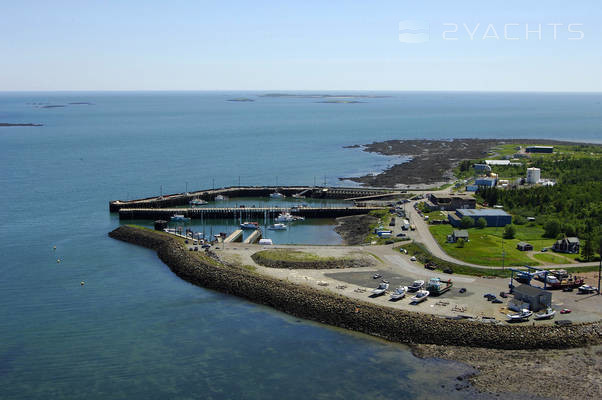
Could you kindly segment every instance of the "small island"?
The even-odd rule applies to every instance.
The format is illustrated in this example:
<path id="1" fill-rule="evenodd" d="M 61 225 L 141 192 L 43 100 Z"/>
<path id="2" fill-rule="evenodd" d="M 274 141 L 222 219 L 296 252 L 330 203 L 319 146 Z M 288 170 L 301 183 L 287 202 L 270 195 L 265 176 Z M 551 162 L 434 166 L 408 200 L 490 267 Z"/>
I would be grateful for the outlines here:
<path id="1" fill-rule="evenodd" d="M 0 121 L 0 127 L 38 127 L 43 126 L 43 124 L 29 123 L 1 123 Z"/>
<path id="2" fill-rule="evenodd" d="M 226 101 L 235 102 L 254 102 L 254 100 L 250 98 L 242 97 L 238 97 L 240 98 L 235 98 L 229 99 Z"/>

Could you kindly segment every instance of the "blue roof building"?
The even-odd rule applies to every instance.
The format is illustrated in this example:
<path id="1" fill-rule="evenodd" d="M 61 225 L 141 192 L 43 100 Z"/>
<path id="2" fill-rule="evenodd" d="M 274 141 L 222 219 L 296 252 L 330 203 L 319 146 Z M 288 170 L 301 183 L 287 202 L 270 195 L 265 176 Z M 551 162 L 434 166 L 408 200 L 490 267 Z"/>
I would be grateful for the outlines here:
<path id="1" fill-rule="evenodd" d="M 455 214 L 451 213 L 447 216 L 451 225 L 459 228 L 461 219 L 466 216 L 472 218 L 475 223 L 480 218 L 484 218 L 487 222 L 487 227 L 503 227 L 512 223 L 512 216 L 503 210 L 499 209 L 457 209 Z"/>
<path id="2" fill-rule="evenodd" d="M 475 181 L 475 185 L 481 187 L 481 186 L 486 187 L 495 187 L 497 182 L 497 179 L 495 178 L 477 178 Z"/>

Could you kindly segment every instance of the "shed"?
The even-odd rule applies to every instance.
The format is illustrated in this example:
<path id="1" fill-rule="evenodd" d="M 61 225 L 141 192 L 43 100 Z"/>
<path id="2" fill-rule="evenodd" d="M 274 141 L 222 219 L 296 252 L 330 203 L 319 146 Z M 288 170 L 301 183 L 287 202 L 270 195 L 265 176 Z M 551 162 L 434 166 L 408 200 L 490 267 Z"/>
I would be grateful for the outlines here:
<path id="1" fill-rule="evenodd" d="M 467 241 L 469 240 L 469 236 L 468 231 L 464 230 L 453 230 L 452 234 L 447 236 L 447 241 L 451 243 L 455 243 L 460 239 Z"/>
<path id="2" fill-rule="evenodd" d="M 548 291 L 535 287 L 523 284 L 513 289 L 514 298 L 510 303 L 508 308 L 519 309 L 523 309 L 526 304 L 531 311 L 538 311 L 551 306 L 552 294 Z"/>
<path id="3" fill-rule="evenodd" d="M 520 242 L 518 243 L 517 244 L 517 249 L 520 251 L 531 251 L 533 250 L 533 246 L 530 244 L 526 242 Z"/>

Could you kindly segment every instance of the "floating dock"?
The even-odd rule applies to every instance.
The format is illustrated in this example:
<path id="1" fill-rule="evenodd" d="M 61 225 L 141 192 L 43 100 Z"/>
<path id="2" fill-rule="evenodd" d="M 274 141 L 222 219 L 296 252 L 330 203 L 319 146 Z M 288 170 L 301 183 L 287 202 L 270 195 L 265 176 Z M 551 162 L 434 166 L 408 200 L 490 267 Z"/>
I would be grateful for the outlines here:
<path id="1" fill-rule="evenodd" d="M 126 219 L 168 220 L 175 214 L 183 215 L 188 218 L 195 219 L 238 218 L 244 219 L 249 218 L 260 218 L 266 216 L 270 218 L 276 217 L 281 213 L 289 213 L 306 218 L 336 218 L 346 216 L 366 214 L 374 210 L 388 209 L 381 207 L 310 207 L 298 208 L 272 207 L 268 208 L 264 207 L 258 207 L 256 208 L 164 208 L 160 209 L 154 208 L 121 208 L 119 211 L 119 219 Z"/>

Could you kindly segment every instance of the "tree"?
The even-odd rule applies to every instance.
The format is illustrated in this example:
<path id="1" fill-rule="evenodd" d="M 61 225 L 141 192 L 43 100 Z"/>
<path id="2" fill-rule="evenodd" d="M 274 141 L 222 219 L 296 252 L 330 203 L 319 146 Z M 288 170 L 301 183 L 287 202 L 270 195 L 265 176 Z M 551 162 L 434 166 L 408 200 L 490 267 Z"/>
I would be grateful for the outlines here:
<path id="1" fill-rule="evenodd" d="M 561 227 L 560 223 L 556 220 L 548 220 L 544 225 L 544 237 L 552 238 L 556 238 L 560 233 L 561 231 Z"/>
<path id="2" fill-rule="evenodd" d="M 457 242 L 457 246 L 456 247 L 460 248 L 464 248 L 465 246 L 465 242 L 463 238 L 459 238 Z"/>
<path id="3" fill-rule="evenodd" d="M 516 225 L 524 225 L 527 221 L 524 217 L 520 215 L 517 215 L 513 217 L 513 223 Z"/>
<path id="4" fill-rule="evenodd" d="M 503 233 L 503 238 L 506 239 L 513 239 L 515 236 L 516 232 L 514 227 L 510 224 L 508 225 L 507 225 Z"/>
<path id="5" fill-rule="evenodd" d="M 485 218 L 482 217 L 477 220 L 476 225 L 477 228 L 482 229 L 486 227 L 487 226 L 487 222 Z"/>
<path id="6" fill-rule="evenodd" d="M 472 227 L 474 224 L 474 220 L 470 217 L 466 216 L 462 218 L 460 222 L 460 226 L 461 228 L 466 229 Z"/>
<path id="7" fill-rule="evenodd" d="M 595 252 L 594 245 L 594 240 L 592 236 L 593 235 L 588 235 L 588 236 L 585 241 L 585 242 L 581 248 L 581 254 L 584 260 L 586 261 L 590 261 L 593 257 Z"/>

